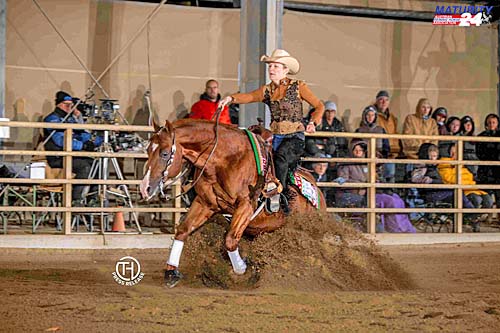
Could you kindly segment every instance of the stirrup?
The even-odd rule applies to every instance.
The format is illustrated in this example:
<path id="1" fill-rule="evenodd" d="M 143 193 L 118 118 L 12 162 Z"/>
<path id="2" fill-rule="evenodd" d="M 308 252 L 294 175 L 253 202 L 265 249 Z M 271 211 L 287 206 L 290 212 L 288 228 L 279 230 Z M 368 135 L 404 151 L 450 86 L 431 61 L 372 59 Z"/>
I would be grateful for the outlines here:
<path id="1" fill-rule="evenodd" d="M 276 195 L 266 199 L 266 211 L 269 213 L 275 213 L 279 211 L 280 209 L 280 194 L 276 194 Z"/>

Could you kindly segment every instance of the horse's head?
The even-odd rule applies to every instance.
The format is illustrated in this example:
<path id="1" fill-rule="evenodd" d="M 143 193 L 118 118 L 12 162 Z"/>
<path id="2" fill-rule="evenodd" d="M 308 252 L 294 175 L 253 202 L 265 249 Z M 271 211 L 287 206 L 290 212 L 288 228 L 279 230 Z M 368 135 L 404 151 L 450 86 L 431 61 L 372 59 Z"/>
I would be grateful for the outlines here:
<path id="1" fill-rule="evenodd" d="M 145 168 L 145 174 L 140 186 L 140 191 L 144 199 L 149 200 L 160 190 L 170 184 L 168 180 L 178 175 L 182 168 L 182 147 L 176 141 L 175 129 L 169 121 L 166 121 L 165 125 L 161 127 L 153 122 L 155 133 L 150 139 L 149 145 L 147 150 L 148 158 Z"/>

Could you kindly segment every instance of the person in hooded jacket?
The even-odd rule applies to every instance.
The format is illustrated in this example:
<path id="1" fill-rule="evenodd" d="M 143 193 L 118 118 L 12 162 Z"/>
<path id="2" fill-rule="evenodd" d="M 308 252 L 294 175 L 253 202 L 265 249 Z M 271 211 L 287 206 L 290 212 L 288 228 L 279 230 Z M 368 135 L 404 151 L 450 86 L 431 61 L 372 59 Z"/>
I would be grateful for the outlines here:
<path id="1" fill-rule="evenodd" d="M 406 117 L 403 126 L 403 134 L 424 135 L 438 135 L 438 128 L 436 123 L 430 116 L 432 109 L 432 107 L 428 99 L 422 97 L 417 104 L 415 114 L 411 114 Z M 419 147 L 424 143 L 429 142 L 437 145 L 437 140 L 421 139 L 402 139 L 403 151 L 407 158 L 412 159 L 417 159 Z"/>
<path id="2" fill-rule="evenodd" d="M 375 133 L 386 134 L 385 129 L 377 125 L 377 111 L 374 106 L 370 105 L 365 108 L 362 113 L 362 118 L 360 126 L 355 132 L 360 133 Z M 376 145 L 377 153 L 384 158 L 388 157 L 390 150 L 389 139 L 376 139 Z"/>
<path id="3" fill-rule="evenodd" d="M 461 123 L 459 118 L 455 116 L 450 116 L 447 120 L 445 124 L 447 132 L 447 135 L 451 135 L 452 136 L 456 135 L 460 135 L 460 129 Z M 449 157 L 449 148 L 451 145 L 456 143 L 456 141 L 444 140 L 443 141 L 439 141 L 439 153 L 440 157 Z"/>
<path id="4" fill-rule="evenodd" d="M 446 126 L 447 116 L 448 118 L 448 112 L 446 108 L 442 107 L 437 107 L 433 112 L 431 117 L 435 120 L 438 127 L 439 136 L 440 135 L 448 135 L 448 130 Z"/>
<path id="5" fill-rule="evenodd" d="M 443 180 L 439 172 L 436 164 L 419 164 L 413 169 L 411 176 L 411 182 L 421 184 L 444 184 Z M 442 189 L 423 189 L 423 188 L 418 191 L 425 197 L 425 201 L 433 203 L 440 202 L 453 204 L 454 198 L 454 190 Z M 418 154 L 418 158 L 421 160 L 439 160 L 439 150 L 437 146 L 431 143 L 425 143 L 421 145 Z M 463 207 L 466 208 L 475 208 L 474 207 L 470 200 L 463 194 Z"/>
<path id="6" fill-rule="evenodd" d="M 474 119 L 470 116 L 467 115 L 461 118 L 460 135 L 465 136 L 474 136 L 475 126 Z M 479 160 L 476 153 L 476 142 L 464 141 L 463 146 L 464 151 L 463 156 L 463 160 Z M 466 167 L 474 176 L 477 180 L 477 175 L 478 165 L 467 165 Z"/>
<path id="7" fill-rule="evenodd" d="M 481 189 L 467 189 L 462 192 L 466 195 L 475 208 L 483 208 L 490 209 L 493 205 L 493 200 L 489 194 Z M 457 170 L 455 165 L 447 164 L 438 164 L 438 171 L 445 184 L 457 184 Z M 472 185 L 477 184 L 471 172 L 466 168 L 461 168 L 461 184 Z M 456 145 L 454 144 L 450 146 L 449 155 L 451 157 L 442 157 L 441 160 L 456 160 L 457 156 Z M 478 233 L 479 229 L 478 225 L 473 227 L 473 231 Z M 485 213 L 485 218 L 488 216 Z"/>
<path id="8" fill-rule="evenodd" d="M 476 142 L 476 154 L 479 160 L 484 161 L 500 161 L 500 143 L 496 142 Z M 483 184 L 500 184 L 500 167 L 496 166 L 480 165 L 478 168 L 477 175 L 478 183 Z M 495 114 L 492 113 L 487 115 L 484 122 L 485 130 L 478 135 L 481 137 L 500 137 L 499 124 L 499 117 Z M 489 192 L 495 194 L 496 206 L 500 207 L 500 190 L 493 190 Z"/>
<path id="9" fill-rule="evenodd" d="M 381 219 L 377 229 L 380 232 L 386 231 L 396 233 L 415 233 L 416 231 L 409 219 L 407 214 L 392 213 L 380 214 Z M 368 168 L 366 164 L 362 163 L 346 163 L 338 167 L 338 177 L 334 181 L 341 185 L 345 183 L 354 182 L 364 183 L 368 181 Z M 367 190 L 363 188 L 340 189 L 335 193 L 337 206 L 342 207 L 366 207 L 366 196 Z M 405 208 L 404 201 L 395 193 L 376 193 L 376 208 Z M 353 139 L 351 151 L 352 157 L 357 158 L 362 158 L 366 157 L 367 151 L 367 144 L 363 140 Z"/>

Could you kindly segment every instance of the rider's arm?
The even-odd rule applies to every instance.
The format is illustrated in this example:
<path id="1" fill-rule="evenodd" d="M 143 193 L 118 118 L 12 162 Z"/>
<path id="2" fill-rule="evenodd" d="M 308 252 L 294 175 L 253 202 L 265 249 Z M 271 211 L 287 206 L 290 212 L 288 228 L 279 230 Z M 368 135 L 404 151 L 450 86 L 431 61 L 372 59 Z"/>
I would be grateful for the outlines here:
<path id="1" fill-rule="evenodd" d="M 264 87 L 259 87 L 259 88 L 251 92 L 247 93 L 240 93 L 232 94 L 231 97 L 233 98 L 232 103 L 241 104 L 245 104 L 255 102 L 261 102 L 264 98 L 264 92 L 263 94 Z"/>
<path id="2" fill-rule="evenodd" d="M 311 116 L 311 121 L 316 125 L 321 124 L 324 111 L 324 106 L 322 102 L 314 95 L 305 82 L 301 81 L 299 84 L 299 93 L 302 99 L 303 99 L 313 107 L 316 109 Z"/>

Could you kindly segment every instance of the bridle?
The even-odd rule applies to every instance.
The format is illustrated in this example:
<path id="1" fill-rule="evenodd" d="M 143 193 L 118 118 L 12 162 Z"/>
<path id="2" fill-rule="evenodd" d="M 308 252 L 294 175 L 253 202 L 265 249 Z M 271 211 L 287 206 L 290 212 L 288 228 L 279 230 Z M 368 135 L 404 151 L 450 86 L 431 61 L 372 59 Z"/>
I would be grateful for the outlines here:
<path id="1" fill-rule="evenodd" d="M 165 197 L 164 188 L 166 187 L 168 175 L 168 170 L 173 163 L 174 162 L 175 154 L 177 150 L 175 139 L 175 132 L 173 131 L 172 141 L 172 145 L 171 149 L 169 153 L 161 152 L 160 157 L 161 160 L 165 161 L 165 167 L 162 173 L 162 177 L 158 185 L 161 194 Z M 171 184 L 184 175 L 185 171 L 181 172 L 168 183 Z M 155 134 L 160 135 L 161 131 L 165 129 L 163 125 Z"/>
<path id="2" fill-rule="evenodd" d="M 172 143 L 172 147 L 170 153 L 165 155 L 161 154 L 160 158 L 166 162 L 166 166 L 162 173 L 162 177 L 158 186 L 161 194 L 164 198 L 166 196 L 163 189 L 172 184 L 187 173 L 191 169 L 188 167 L 184 167 L 182 171 L 175 177 L 167 181 L 169 167 L 171 166 L 174 160 L 176 150 L 177 150 L 175 142 L 175 132 L 173 131 Z M 201 178 L 206 168 L 209 161 L 213 155 L 218 144 L 218 134 L 220 115 L 222 111 L 222 108 L 217 108 L 215 115 L 215 141 L 210 153 L 207 158 L 198 176 L 189 187 L 189 188 L 174 197 L 175 198 L 185 195 L 188 191 L 192 189 Z M 155 134 L 159 134 L 166 127 L 161 126 Z"/>

